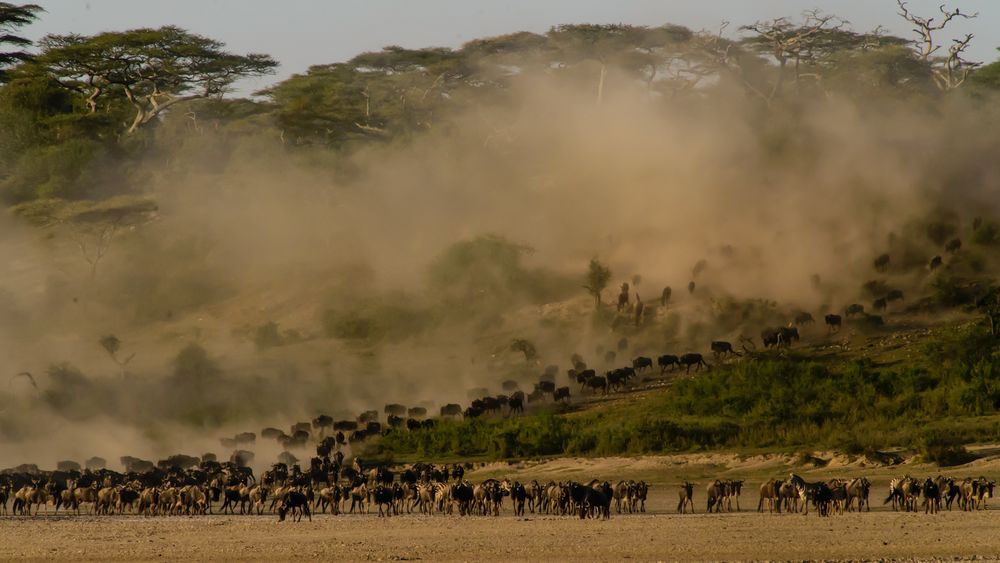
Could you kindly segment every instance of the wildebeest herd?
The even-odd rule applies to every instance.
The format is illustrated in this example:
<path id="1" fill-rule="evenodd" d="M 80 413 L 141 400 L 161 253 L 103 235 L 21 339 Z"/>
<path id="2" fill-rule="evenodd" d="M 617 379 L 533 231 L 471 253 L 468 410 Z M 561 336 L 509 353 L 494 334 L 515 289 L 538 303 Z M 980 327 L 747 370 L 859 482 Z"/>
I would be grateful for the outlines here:
<path id="1" fill-rule="evenodd" d="M 376 513 L 386 517 L 403 514 L 478 516 L 499 516 L 507 504 L 514 517 L 527 513 L 606 519 L 613 513 L 645 513 L 650 485 L 644 481 L 620 480 L 613 484 L 607 480 L 545 482 L 490 478 L 476 483 L 464 478 L 471 464 L 438 465 L 421 463 L 391 469 L 383 464 L 364 468 L 358 459 L 348 466 L 339 452 L 333 455 L 313 457 L 307 470 L 281 463 L 274 464 L 258 478 L 251 469 L 228 462 L 206 460 L 185 469 L 175 464 L 122 472 L 100 469 L 42 471 L 24 467 L 0 474 L 0 513 L 27 516 L 37 516 L 41 510 L 51 514 L 95 515 L 188 516 L 216 514 L 277 515 L 279 520 L 311 518 L 318 513 L 337 515 Z M 760 484 L 757 512 L 830 515 L 871 510 L 872 481 L 865 477 L 809 482 L 792 472 L 786 479 L 769 479 Z M 941 510 L 983 510 L 994 493 L 995 482 L 984 477 L 959 479 L 943 476 L 917 479 L 908 475 L 890 480 L 883 504 L 895 510 L 934 514 Z M 716 480 L 705 487 L 705 506 L 708 513 L 739 512 L 745 480 Z M 677 514 L 695 513 L 694 484 L 686 481 L 679 485 Z"/>
<path id="2" fill-rule="evenodd" d="M 377 512 L 380 517 L 414 513 L 423 514 L 499 516 L 506 501 L 516 516 L 532 513 L 610 519 L 613 506 L 617 512 L 645 512 L 649 485 L 641 481 L 620 481 L 615 484 L 595 479 L 585 483 L 573 481 L 525 482 L 508 479 L 488 479 L 474 483 L 464 478 L 467 465 L 438 465 L 419 463 L 394 471 L 384 465 L 363 468 L 359 459 L 346 466 L 342 453 L 312 457 L 308 470 L 302 470 L 298 464 L 276 463 L 257 478 L 251 469 L 229 462 L 203 461 L 186 469 L 174 464 L 121 473 L 106 469 L 40 471 L 31 467 L 0 474 L 0 510 L 7 515 L 9 503 L 13 515 L 36 516 L 43 507 L 45 512 L 71 514 L 156 516 L 226 514 L 276 514 L 281 522 L 289 516 L 296 520 L 311 519 L 314 513 L 349 514 Z"/>

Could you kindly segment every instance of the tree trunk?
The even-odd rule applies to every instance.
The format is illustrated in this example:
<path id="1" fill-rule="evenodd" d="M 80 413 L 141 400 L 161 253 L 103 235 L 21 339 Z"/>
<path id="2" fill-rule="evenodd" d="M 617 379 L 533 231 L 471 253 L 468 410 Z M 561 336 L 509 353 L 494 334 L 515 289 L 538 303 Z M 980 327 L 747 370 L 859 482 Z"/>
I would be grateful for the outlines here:
<path id="1" fill-rule="evenodd" d="M 602 61 L 601 66 L 599 80 L 597 94 L 597 104 L 600 105 L 603 100 L 603 93 L 606 79 L 607 69 L 607 65 Z"/>

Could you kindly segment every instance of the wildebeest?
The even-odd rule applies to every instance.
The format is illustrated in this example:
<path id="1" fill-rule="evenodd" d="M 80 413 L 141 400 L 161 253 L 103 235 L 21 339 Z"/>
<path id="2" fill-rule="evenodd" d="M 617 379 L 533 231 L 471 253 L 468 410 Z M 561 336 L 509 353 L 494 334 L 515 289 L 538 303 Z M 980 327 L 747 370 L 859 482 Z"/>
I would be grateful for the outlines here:
<path id="1" fill-rule="evenodd" d="M 424 407 L 412 407 L 407 410 L 407 414 L 408 418 L 421 419 L 427 416 L 427 409 Z"/>
<path id="2" fill-rule="evenodd" d="M 617 301 L 617 311 L 621 312 L 621 311 L 629 306 L 629 283 L 623 283 L 621 287 L 619 295 Z"/>
<path id="3" fill-rule="evenodd" d="M 708 364 L 705 363 L 702 355 L 698 353 L 685 353 L 679 359 L 680 365 L 684 366 L 686 373 L 690 373 L 691 366 L 696 366 L 696 371 L 700 371 L 702 367 L 708 368 Z"/>
<path id="4" fill-rule="evenodd" d="M 962 247 L 962 243 L 960 239 L 956 238 L 949 241 L 945 246 L 945 250 L 950 253 L 954 254 Z"/>
<path id="5" fill-rule="evenodd" d="M 576 375 L 576 380 L 581 386 L 581 391 L 587 386 L 586 383 L 587 381 L 596 376 L 596 371 L 592 369 L 589 369 L 578 372 Z"/>
<path id="6" fill-rule="evenodd" d="M 676 366 L 677 368 L 681 367 L 679 358 L 675 355 L 668 355 L 662 355 L 658 357 L 657 362 L 661 370 L 661 374 L 665 373 L 668 368 L 672 369 Z"/>
<path id="7" fill-rule="evenodd" d="M 677 512 L 682 514 L 686 513 L 688 507 L 690 507 L 691 512 L 694 513 L 693 492 L 694 485 L 686 481 L 681 486 L 679 492 L 679 503 L 677 508 Z"/>
<path id="8" fill-rule="evenodd" d="M 839 332 L 842 325 L 842 318 L 840 315 L 832 314 L 828 314 L 824 316 L 825 323 L 829 328 L 830 332 Z"/>
<path id="9" fill-rule="evenodd" d="M 633 369 L 637 372 L 641 372 L 647 369 L 652 368 L 652 359 L 647 357 L 640 356 L 632 359 L 632 365 Z"/>
<path id="10" fill-rule="evenodd" d="M 541 381 L 535 385 L 535 389 L 543 393 L 553 394 L 555 391 L 555 383 L 551 381 Z"/>
<path id="11" fill-rule="evenodd" d="M 594 376 L 589 378 L 584 382 L 584 388 L 592 389 L 595 393 L 599 389 L 604 393 L 602 394 L 607 394 L 608 388 L 608 382 L 604 376 L 598 376 Z"/>
<path id="12" fill-rule="evenodd" d="M 357 418 L 357 422 L 366 424 L 370 422 L 378 421 L 379 417 L 379 413 L 375 410 L 368 410 L 361 413 Z"/>
<path id="13" fill-rule="evenodd" d="M 311 421 L 314 428 L 319 429 L 327 428 L 332 427 L 334 422 L 331 416 L 325 415 L 319 415 Z"/>
<path id="14" fill-rule="evenodd" d="M 688 285 L 688 290 L 691 295 L 695 291 L 696 285 L 694 281 L 690 281 Z"/>
<path id="15" fill-rule="evenodd" d="M 885 299 L 889 302 L 892 302 L 904 299 L 903 298 L 903 291 L 896 289 L 887 292 Z"/>
<path id="16" fill-rule="evenodd" d="M 617 353 L 613 350 L 608 350 L 604 355 L 604 360 L 606 364 L 613 364 L 617 357 Z"/>
<path id="17" fill-rule="evenodd" d="M 293 516 L 293 520 L 297 522 L 301 520 L 304 514 L 311 522 L 311 514 L 309 506 L 309 501 L 305 494 L 296 490 L 292 490 L 286 492 L 279 506 L 279 522 L 285 520 L 286 515 L 290 512 Z"/>
<path id="18" fill-rule="evenodd" d="M 887 307 L 887 299 L 883 297 L 873 300 L 872 306 L 873 310 L 880 311 L 884 311 Z"/>
<path id="19" fill-rule="evenodd" d="M 886 271 L 890 263 L 890 258 L 889 254 L 882 254 L 875 259 L 873 263 L 874 268 L 878 271 L 882 272 Z"/>
<path id="20" fill-rule="evenodd" d="M 864 314 L 865 310 L 863 305 L 855 303 L 848 305 L 845 309 L 845 316 L 849 318 L 855 316 Z"/>
<path id="21" fill-rule="evenodd" d="M 390 415 L 398 417 L 405 417 L 407 413 L 407 408 L 400 404 L 386 404 L 383 411 L 386 415 Z"/>
<path id="22" fill-rule="evenodd" d="M 508 413 L 512 415 L 513 413 L 518 412 L 523 414 L 524 408 L 525 394 L 521 391 L 517 391 L 508 399 Z"/>
<path id="23" fill-rule="evenodd" d="M 707 486 L 706 493 L 706 499 L 707 512 L 721 512 L 723 505 L 723 499 L 725 495 L 725 486 L 721 481 L 717 480 Z"/>
<path id="24" fill-rule="evenodd" d="M 670 286 L 666 286 L 663 290 L 661 294 L 661 306 L 666 306 L 669 302 L 672 294 L 672 290 Z"/>
<path id="25" fill-rule="evenodd" d="M 501 383 L 502 390 L 507 391 L 514 391 L 518 390 L 520 386 L 517 381 L 511 380 L 506 380 Z"/>
<path id="26" fill-rule="evenodd" d="M 344 431 L 349 432 L 358 429 L 358 422 L 351 420 L 341 420 L 334 423 L 334 430 L 339 431 Z"/>
<path id="27" fill-rule="evenodd" d="M 717 358 L 726 355 L 733 355 L 737 356 L 741 355 L 734 350 L 731 343 L 727 341 L 712 341 L 710 346 L 713 353 Z"/>
<path id="28" fill-rule="evenodd" d="M 553 401 L 558 401 L 565 400 L 567 403 L 570 399 L 570 387 L 560 387 L 555 390 L 553 397 Z"/>
<path id="29" fill-rule="evenodd" d="M 793 321 L 795 325 L 803 326 L 801 325 L 811 324 L 815 322 L 813 316 L 808 312 L 803 311 L 796 314 Z"/>
<path id="30" fill-rule="evenodd" d="M 284 432 L 276 428 L 270 427 L 263 429 L 260 434 L 262 438 L 269 439 L 277 439 L 284 435 Z"/>
<path id="31" fill-rule="evenodd" d="M 934 270 L 942 265 L 942 256 L 938 255 L 932 258 L 928 265 L 928 270 Z"/>
<path id="32" fill-rule="evenodd" d="M 446 404 L 440 408 L 440 417 L 459 416 L 462 414 L 462 407 L 457 404 Z"/>
<path id="33" fill-rule="evenodd" d="M 767 348 L 777 347 L 779 343 L 779 329 L 771 328 L 761 330 L 761 339 L 764 347 Z"/>

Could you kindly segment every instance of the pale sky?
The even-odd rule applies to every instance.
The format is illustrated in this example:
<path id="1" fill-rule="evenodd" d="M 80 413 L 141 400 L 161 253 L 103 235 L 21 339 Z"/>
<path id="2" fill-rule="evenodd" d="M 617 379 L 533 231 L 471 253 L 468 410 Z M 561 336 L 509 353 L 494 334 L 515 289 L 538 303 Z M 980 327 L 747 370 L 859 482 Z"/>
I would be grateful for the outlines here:
<path id="1" fill-rule="evenodd" d="M 783 16 L 796 16 L 806 9 L 817 8 L 848 20 L 856 31 L 868 31 L 880 23 L 893 34 L 910 37 L 909 25 L 897 15 L 896 0 L 837 0 L 815 1 L 773 0 L 603 0 L 286 0 L 282 2 L 254 0 L 29 0 L 47 9 L 38 22 L 23 31 L 34 40 L 48 33 L 96 33 L 102 31 L 173 25 L 225 42 L 230 50 L 241 53 L 261 52 L 273 56 L 282 64 L 276 75 L 241 83 L 240 93 L 245 94 L 296 73 L 304 72 L 310 65 L 343 61 L 361 52 L 394 45 L 412 48 L 435 46 L 457 47 L 471 39 L 520 31 L 544 32 L 553 25 L 564 23 L 622 23 L 653 26 L 671 22 L 694 29 L 717 29 L 722 20 L 730 21 L 730 34 L 740 25 Z M 948 25 L 953 35 L 975 33 L 970 58 L 987 63 L 998 59 L 1000 42 L 1000 0 L 950 0 L 946 5 L 981 14 L 976 20 L 955 19 Z M 935 14 L 942 0 L 909 0 L 910 10 L 923 16 Z"/>

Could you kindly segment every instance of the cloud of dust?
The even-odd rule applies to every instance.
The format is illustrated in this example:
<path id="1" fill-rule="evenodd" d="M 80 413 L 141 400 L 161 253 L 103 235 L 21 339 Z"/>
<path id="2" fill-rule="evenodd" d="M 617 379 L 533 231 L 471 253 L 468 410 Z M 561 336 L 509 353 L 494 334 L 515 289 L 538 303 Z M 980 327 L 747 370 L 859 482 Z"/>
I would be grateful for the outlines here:
<path id="1" fill-rule="evenodd" d="M 0 377 L 1 415 L 9 422 L 0 458 L 52 466 L 58 459 L 129 455 L 150 458 L 221 451 L 217 438 L 270 425 L 281 427 L 326 412 L 340 419 L 391 402 L 465 403 L 471 386 L 498 391 L 505 367 L 518 359 L 504 345 L 520 335 L 536 341 L 544 363 L 564 364 L 575 350 L 593 359 L 598 346 L 610 349 L 619 335 L 590 323 L 591 302 L 580 287 L 590 257 L 597 256 L 615 272 L 604 298 L 611 301 L 620 283 L 642 276 L 634 291 L 653 304 L 665 285 L 674 288 L 670 309 L 634 338 L 649 353 L 706 349 L 711 338 L 759 333 L 760 326 L 712 326 L 712 316 L 723 301 L 775 300 L 781 312 L 841 307 L 861 298 L 860 285 L 877 276 L 871 261 L 928 218 L 950 212 L 960 226 L 996 210 L 996 134 L 981 125 L 987 110 L 970 100 L 952 100 L 932 108 L 886 99 L 859 100 L 835 96 L 802 102 L 792 109 L 765 111 L 738 90 L 718 86 L 704 96 L 665 100 L 611 73 L 604 101 L 596 103 L 593 89 L 526 72 L 511 88 L 512 103 L 480 107 L 452 117 L 410 142 L 370 146 L 338 161 L 320 149 L 286 150 L 274 135 L 207 136 L 186 140 L 168 156 L 148 161 L 148 192 L 160 205 L 156 220 L 119 233 L 92 280 L 74 242 L 57 231 L 39 231 L 4 215 L 0 222 L 0 316 L 0 349 L 8 373 Z M 436 298 L 428 287 L 427 266 L 450 245 L 488 232 L 534 248 L 526 263 L 573 281 L 562 305 L 513 304 L 493 326 L 460 311 L 404 338 L 368 343 L 326 338 L 321 313 L 332 304 L 352 305 L 389 296 L 433 310 Z M 192 341 L 202 346 L 222 374 L 191 393 L 172 393 L 175 355 Z M 78 387 L 79 400 L 97 403 L 83 413 L 74 399 L 59 407 L 44 398 L 56 383 L 45 370 L 68 361 L 100 385 Z M 295 344 L 257 350 L 252 330 L 269 321 L 299 332 Z M 126 380 L 96 340 L 109 333 L 123 340 L 122 358 L 134 353 Z M 170 416 L 207 397 L 211 416 Z M 909 241 L 928 260 L 941 251 L 924 238 Z M 900 272 L 894 282 L 919 292 L 920 278 Z M 37 392 L 26 377 L 13 376 L 26 370 L 36 376 Z"/>

